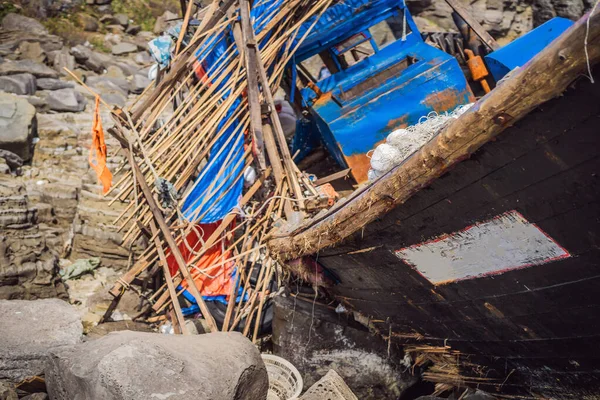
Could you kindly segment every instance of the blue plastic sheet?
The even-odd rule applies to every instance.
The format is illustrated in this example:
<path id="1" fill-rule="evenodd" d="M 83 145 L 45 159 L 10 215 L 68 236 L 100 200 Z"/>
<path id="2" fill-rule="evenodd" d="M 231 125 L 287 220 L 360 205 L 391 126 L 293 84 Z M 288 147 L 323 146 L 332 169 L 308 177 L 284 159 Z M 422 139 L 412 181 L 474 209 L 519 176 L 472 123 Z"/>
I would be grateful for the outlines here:
<path id="1" fill-rule="evenodd" d="M 198 223 L 211 223 L 221 220 L 237 206 L 242 193 L 243 185 L 242 173 L 244 166 L 243 156 L 244 152 L 244 135 L 239 122 L 236 118 L 211 148 L 208 162 L 194 183 L 193 189 L 186 196 L 183 207 L 183 214 L 188 221 Z M 209 76 L 212 71 L 219 67 L 229 46 L 234 42 L 233 35 L 231 31 L 210 37 L 204 46 L 197 51 L 196 56 Z M 284 0 L 262 1 L 251 10 L 251 18 L 256 34 L 262 31 L 273 17 Z M 241 103 L 242 99 L 238 97 L 232 104 L 218 126 L 217 133 L 231 120 Z M 232 77 L 228 74 L 218 88 L 217 91 L 229 82 Z M 224 103 L 231 94 L 226 92 L 221 99 Z M 269 34 L 263 38 L 262 43 L 268 40 Z"/>

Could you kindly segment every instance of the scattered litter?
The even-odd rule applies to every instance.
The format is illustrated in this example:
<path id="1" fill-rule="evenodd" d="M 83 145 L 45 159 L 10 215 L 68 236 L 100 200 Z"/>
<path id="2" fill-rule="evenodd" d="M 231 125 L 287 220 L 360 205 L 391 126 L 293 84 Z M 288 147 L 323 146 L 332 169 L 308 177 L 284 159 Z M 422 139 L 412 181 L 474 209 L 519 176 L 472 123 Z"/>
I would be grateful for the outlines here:
<path id="1" fill-rule="evenodd" d="M 303 400 L 320 400 L 324 399 L 333 400 L 358 400 L 357 396 L 352 391 L 336 371 L 332 369 L 328 371 L 326 375 L 308 389 L 300 399 Z"/>
<path id="2" fill-rule="evenodd" d="M 298 370 L 288 361 L 280 357 L 269 354 L 261 354 L 267 370 L 269 381 L 269 387 L 267 400 L 282 400 L 295 399 L 299 397 L 302 391 L 303 385 L 303 380 Z"/>
<path id="3" fill-rule="evenodd" d="M 63 280 L 67 280 L 77 278 L 87 273 L 90 273 L 96 269 L 101 263 L 101 259 L 97 257 L 86 259 L 79 259 L 63 269 L 61 269 L 59 273 Z"/>

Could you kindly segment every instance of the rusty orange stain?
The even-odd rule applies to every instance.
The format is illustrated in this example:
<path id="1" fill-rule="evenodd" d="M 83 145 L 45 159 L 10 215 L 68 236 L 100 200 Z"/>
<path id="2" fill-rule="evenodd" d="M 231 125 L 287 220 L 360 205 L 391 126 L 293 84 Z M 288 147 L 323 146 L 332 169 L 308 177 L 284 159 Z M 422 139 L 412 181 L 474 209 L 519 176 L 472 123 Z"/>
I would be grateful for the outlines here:
<path id="1" fill-rule="evenodd" d="M 317 106 L 322 105 L 326 103 L 331 100 L 332 96 L 332 93 L 330 92 L 326 92 L 328 93 L 323 93 L 322 96 L 318 97 L 314 103 L 313 106 Z"/>
<path id="2" fill-rule="evenodd" d="M 398 129 L 407 127 L 408 125 L 408 115 L 404 115 L 404 116 L 394 119 L 392 119 L 387 123 L 386 128 L 386 133 L 391 132 Z"/>
<path id="3" fill-rule="evenodd" d="M 437 112 L 450 111 L 457 107 L 457 105 L 462 104 L 462 100 L 464 93 L 452 88 L 448 88 L 440 92 L 432 93 L 426 97 L 422 103 L 430 107 Z M 468 100 L 469 102 L 473 102 L 475 100 L 474 96 L 469 87 L 467 87 L 468 95 L 469 93 Z"/>
<path id="4" fill-rule="evenodd" d="M 371 167 L 370 164 L 370 158 L 365 154 L 356 154 L 348 156 L 344 154 L 342 149 L 340 148 L 348 165 L 351 169 L 350 173 L 357 183 L 360 184 L 368 180 L 368 172 Z M 385 138 L 373 144 L 373 149 L 375 148 L 380 144 L 385 142 Z"/>

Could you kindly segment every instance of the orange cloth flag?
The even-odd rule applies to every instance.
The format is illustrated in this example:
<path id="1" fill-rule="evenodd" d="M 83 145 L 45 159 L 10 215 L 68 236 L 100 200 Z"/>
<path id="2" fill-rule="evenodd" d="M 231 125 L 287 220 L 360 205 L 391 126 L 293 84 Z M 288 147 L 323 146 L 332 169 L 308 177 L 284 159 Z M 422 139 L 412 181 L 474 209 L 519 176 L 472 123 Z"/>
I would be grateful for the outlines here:
<path id="1" fill-rule="evenodd" d="M 92 135 L 92 143 L 89 155 L 89 164 L 95 171 L 99 180 L 103 186 L 103 194 L 106 194 L 110 188 L 112 183 L 112 175 L 107 166 L 106 165 L 107 151 L 99 110 L 99 105 L 100 99 L 98 95 L 96 98 L 95 107 L 93 118 Z"/>

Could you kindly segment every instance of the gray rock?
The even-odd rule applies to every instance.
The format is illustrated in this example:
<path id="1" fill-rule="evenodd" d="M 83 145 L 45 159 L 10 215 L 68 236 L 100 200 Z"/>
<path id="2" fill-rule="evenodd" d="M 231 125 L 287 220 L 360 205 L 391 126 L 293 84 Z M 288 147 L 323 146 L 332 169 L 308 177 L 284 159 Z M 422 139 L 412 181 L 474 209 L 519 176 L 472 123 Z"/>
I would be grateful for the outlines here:
<path id="1" fill-rule="evenodd" d="M 32 75 L 28 73 L 22 73 L 24 74 L 19 74 L 3 76 L 0 76 L 0 90 L 11 93 L 22 95 L 33 95 L 36 90 L 36 78 Z"/>
<path id="2" fill-rule="evenodd" d="M 114 17 L 117 23 L 122 26 L 126 28 L 129 24 L 129 17 L 125 14 L 119 13 L 121 14 L 115 14 Z"/>
<path id="3" fill-rule="evenodd" d="M 51 110 L 65 112 L 79 112 L 84 110 L 87 102 L 82 94 L 71 89 L 58 89 L 60 90 L 50 91 L 46 99 L 48 106 Z"/>
<path id="4" fill-rule="evenodd" d="M 36 111 L 40 112 L 44 112 L 48 111 L 48 105 L 45 97 L 41 97 L 36 95 L 32 95 L 30 96 L 24 96 L 24 97 L 31 105 L 35 107 Z"/>
<path id="5" fill-rule="evenodd" d="M 89 76 L 86 82 L 88 85 L 101 90 L 102 91 L 118 91 L 126 96 L 128 92 L 129 88 L 129 83 L 126 79 L 122 78 L 113 77 L 105 76 Z"/>
<path id="6" fill-rule="evenodd" d="M 15 170 L 23 166 L 23 162 L 22 158 L 12 152 L 8 151 L 9 150 L 0 149 L 0 157 L 4 162 L 11 170 Z"/>
<path id="7" fill-rule="evenodd" d="M 113 46 L 111 50 L 113 55 L 122 55 L 130 53 L 133 53 L 138 51 L 137 45 L 130 43 L 124 42 L 122 42 L 118 44 Z"/>
<path id="8" fill-rule="evenodd" d="M 29 73 L 33 75 L 37 78 L 58 78 L 58 73 L 54 70 L 44 65 L 31 60 L 25 60 L 11 61 L 7 60 L 0 64 L 0 75 L 9 75 L 16 74 Z"/>
<path id="9" fill-rule="evenodd" d="M 11 170 L 15 170 L 23 166 L 23 162 L 22 158 L 12 152 L 8 151 L 9 150 L 0 149 L 0 156 L 4 161 L 4 162 Z"/>
<path id="10" fill-rule="evenodd" d="M 36 110 L 27 100 L 8 93 L 0 93 L 0 148 L 10 151 L 16 154 L 24 160 L 28 160 L 32 157 L 33 137 L 37 135 L 37 127 Z M 2 328 L 0 325 L 0 332 Z"/>
<path id="11" fill-rule="evenodd" d="M 111 14 L 112 12 L 112 8 L 110 4 L 99 4 L 101 5 L 97 5 L 95 8 L 98 13 L 102 15 Z"/>
<path id="12" fill-rule="evenodd" d="M 39 43 L 42 49 L 46 52 L 56 51 L 61 49 L 63 45 L 62 39 L 57 36 L 48 34 L 38 34 L 30 32 L 20 31 L 8 31 L 2 30 L 0 33 L 0 56 L 12 56 L 19 47 L 22 42 L 32 42 Z"/>
<path id="13" fill-rule="evenodd" d="M 141 65 L 147 65 L 153 63 L 153 59 L 147 51 L 143 51 L 138 53 L 137 53 L 134 58 L 135 62 Z"/>
<path id="14" fill-rule="evenodd" d="M 39 63 L 43 63 L 46 61 L 47 57 L 44 50 L 38 42 L 23 41 L 19 45 L 18 52 L 20 53 L 19 56 L 20 59 L 26 59 L 34 61 Z"/>
<path id="15" fill-rule="evenodd" d="M 44 372 L 44 367 L 47 361 L 47 356 L 50 351 L 80 343 L 82 339 L 82 327 L 77 310 L 64 301 L 57 299 L 47 299 L 34 301 L 14 300 L 0 300 L 0 307 L 0 335 L 4 344 L 0 347 L 0 378 L 18 382 L 29 377 L 40 375 Z"/>
<path id="16" fill-rule="evenodd" d="M 67 72 L 63 69 L 66 68 L 72 71 L 75 69 L 75 59 L 66 49 L 62 49 L 62 50 L 54 52 L 51 59 L 53 67 L 58 72 L 63 75 L 67 75 Z"/>
<path id="17" fill-rule="evenodd" d="M 118 24 L 118 20 L 116 19 L 114 15 L 108 14 L 106 14 L 99 18 L 100 23 L 111 25 L 114 24 Z"/>
<path id="18" fill-rule="evenodd" d="M 127 101 L 127 97 L 119 93 L 115 92 L 110 92 L 112 93 L 108 93 L 102 94 L 102 99 L 106 102 L 111 105 L 115 105 L 121 108 L 122 108 L 126 105 Z"/>
<path id="19" fill-rule="evenodd" d="M 2 28 L 6 30 L 16 30 L 30 32 L 43 35 L 48 33 L 48 32 L 41 23 L 34 19 L 21 15 L 13 13 L 9 13 L 2 19 Z"/>
<path id="20" fill-rule="evenodd" d="M 131 35 L 135 35 L 141 31 L 141 26 L 137 25 L 128 25 L 128 26 L 125 31 L 127 34 Z"/>
<path id="21" fill-rule="evenodd" d="M 125 32 L 125 28 L 119 24 L 109 24 L 111 25 L 106 25 L 106 30 L 112 34 L 121 35 Z"/>
<path id="22" fill-rule="evenodd" d="M 116 65 L 110 65 L 112 66 L 108 66 L 106 72 L 105 76 L 112 78 L 116 78 L 125 79 L 126 75 L 125 75 L 123 70 L 120 67 Z"/>
<path id="23" fill-rule="evenodd" d="M 102 72 L 115 61 L 109 55 L 93 51 L 92 51 L 90 56 L 84 65 L 91 70 L 98 73 Z"/>
<path id="24" fill-rule="evenodd" d="M 77 45 L 77 46 L 71 48 L 70 53 L 75 59 L 79 64 L 83 64 L 90 58 L 92 51 L 91 49 L 85 46 L 81 45 Z"/>
<path id="25" fill-rule="evenodd" d="M 84 30 L 84 31 L 91 32 L 96 32 L 99 28 L 99 24 L 97 19 L 90 15 L 85 13 L 78 13 L 75 17 L 78 23 Z"/>
<path id="26" fill-rule="evenodd" d="M 103 6 L 108 5 L 110 4 L 112 0 L 95 0 L 95 4 L 98 5 Z"/>
<path id="27" fill-rule="evenodd" d="M 78 63 L 93 71 L 98 73 L 102 73 L 106 68 L 114 62 L 111 56 L 94 51 L 82 45 L 79 45 L 71 48 L 71 53 L 75 58 Z"/>
<path id="28" fill-rule="evenodd" d="M 51 399 L 59 400 L 82 398 L 114 400 L 128 399 L 175 398 L 180 400 L 193 399 L 197 400 L 208 399 L 215 400 L 224 399 L 266 399 L 268 384 L 266 369 L 257 349 L 250 341 L 238 333 L 216 333 L 186 336 L 123 331 L 111 333 L 99 339 L 65 349 L 56 350 L 51 353 L 46 370 L 46 382 Z"/>
<path id="29" fill-rule="evenodd" d="M 74 88 L 74 82 L 65 81 L 58 79 L 46 78 L 42 78 L 37 80 L 37 87 L 42 90 L 56 90 L 68 88 Z"/>
<path id="30" fill-rule="evenodd" d="M 157 18 L 153 31 L 156 34 L 161 34 L 169 27 L 173 25 L 177 22 L 178 15 L 174 13 L 167 10 L 165 13 Z"/>
<path id="31" fill-rule="evenodd" d="M 133 76 L 133 77 L 130 84 L 130 88 L 129 90 L 131 93 L 138 94 L 142 93 L 151 82 L 147 77 L 142 75 L 137 74 Z"/>
<path id="32" fill-rule="evenodd" d="M 48 399 L 48 395 L 45 393 L 34 393 L 32 394 L 21 398 L 21 400 L 46 400 Z"/>
<path id="33" fill-rule="evenodd" d="M 0 381 L 0 400 L 17 400 L 19 399 L 16 391 L 15 386 L 7 382 L 4 382 Z"/>
<path id="34" fill-rule="evenodd" d="M 129 60 L 122 61 L 124 62 L 119 61 L 115 62 L 114 65 L 119 67 L 123 72 L 126 76 L 131 76 L 139 72 L 139 67 L 135 64 L 130 62 Z"/>

